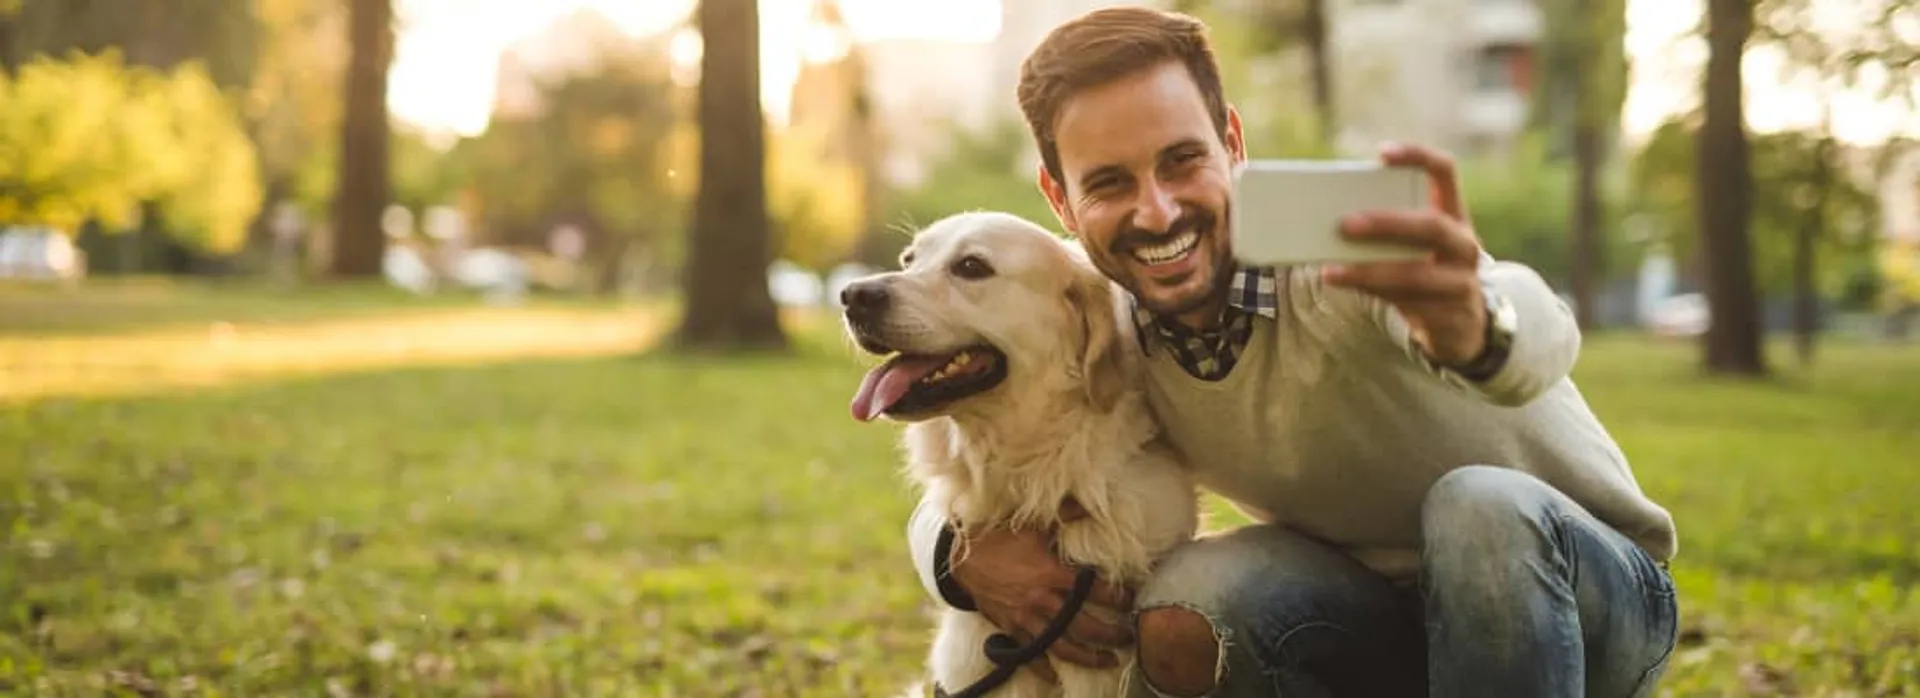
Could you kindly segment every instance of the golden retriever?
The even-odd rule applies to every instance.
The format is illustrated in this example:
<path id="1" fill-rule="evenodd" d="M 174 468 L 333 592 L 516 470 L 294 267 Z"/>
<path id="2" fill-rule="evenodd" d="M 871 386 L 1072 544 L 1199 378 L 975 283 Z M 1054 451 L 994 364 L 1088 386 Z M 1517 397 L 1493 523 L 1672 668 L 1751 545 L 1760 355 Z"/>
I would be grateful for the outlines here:
<path id="1" fill-rule="evenodd" d="M 1163 553 L 1193 537 L 1198 525 L 1197 491 L 1188 473 L 1165 444 L 1139 386 L 1139 359 L 1131 347 L 1133 327 L 1119 291 L 1087 261 L 1083 250 L 1029 221 L 1006 213 L 968 212 L 943 218 L 920 231 L 901 257 L 902 270 L 865 277 L 843 291 L 845 332 L 866 352 L 891 357 L 868 373 L 850 405 L 856 420 L 885 418 L 904 423 L 905 471 L 957 529 L 956 555 L 964 555 L 965 532 L 1000 526 L 1058 528 L 1057 550 L 1068 562 L 1095 567 L 1104 579 L 1137 588 Z M 1000 630 L 978 613 L 945 608 L 932 644 L 928 677 L 949 693 L 969 686 L 994 669 L 983 653 L 983 641 Z M 1058 686 L 1024 666 L 994 695 L 1015 698 L 1057 696 L 1072 698 L 1121 695 L 1133 657 L 1126 651 L 1115 669 L 1095 669 L 1053 660 Z M 1063 523 L 1059 512 L 1070 497 L 1088 514 Z"/>

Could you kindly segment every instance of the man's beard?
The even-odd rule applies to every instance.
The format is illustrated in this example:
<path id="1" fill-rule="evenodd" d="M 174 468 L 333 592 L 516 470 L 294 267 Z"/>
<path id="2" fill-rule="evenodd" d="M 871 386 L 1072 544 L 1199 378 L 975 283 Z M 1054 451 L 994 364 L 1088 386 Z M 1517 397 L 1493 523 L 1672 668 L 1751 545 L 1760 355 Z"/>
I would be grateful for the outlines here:
<path id="1" fill-rule="evenodd" d="M 1221 218 L 1208 208 L 1182 204 L 1180 216 L 1164 231 L 1152 231 L 1134 226 L 1131 217 L 1121 224 L 1121 228 L 1113 237 L 1107 249 L 1110 257 L 1120 263 L 1122 274 L 1114 276 L 1127 279 L 1124 285 L 1146 309 L 1157 315 L 1170 316 L 1189 313 L 1223 297 L 1228 288 L 1233 261 L 1230 255 L 1221 254 L 1215 243 L 1215 236 L 1225 234 L 1218 224 Z M 1170 305 L 1141 292 L 1144 280 L 1136 276 L 1129 264 L 1140 263 L 1131 255 L 1137 248 L 1164 243 L 1189 231 L 1198 232 L 1197 248 L 1188 254 L 1205 254 L 1209 256 L 1210 268 L 1194 269 L 1193 274 L 1211 274 L 1206 292 L 1175 300 Z"/>

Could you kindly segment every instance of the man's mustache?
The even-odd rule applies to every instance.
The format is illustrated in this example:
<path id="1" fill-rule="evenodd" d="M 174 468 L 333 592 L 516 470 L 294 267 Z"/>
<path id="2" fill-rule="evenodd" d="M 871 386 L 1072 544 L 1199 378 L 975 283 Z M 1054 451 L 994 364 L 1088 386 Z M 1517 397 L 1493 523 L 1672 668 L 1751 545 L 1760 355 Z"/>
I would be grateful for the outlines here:
<path id="1" fill-rule="evenodd" d="M 1168 239 L 1192 231 L 1206 231 L 1214 228 L 1215 216 L 1208 210 L 1196 208 L 1183 208 L 1182 214 L 1163 231 L 1153 231 L 1134 226 L 1130 217 L 1116 235 L 1111 248 L 1115 254 L 1127 253 L 1139 247 L 1164 243 Z"/>

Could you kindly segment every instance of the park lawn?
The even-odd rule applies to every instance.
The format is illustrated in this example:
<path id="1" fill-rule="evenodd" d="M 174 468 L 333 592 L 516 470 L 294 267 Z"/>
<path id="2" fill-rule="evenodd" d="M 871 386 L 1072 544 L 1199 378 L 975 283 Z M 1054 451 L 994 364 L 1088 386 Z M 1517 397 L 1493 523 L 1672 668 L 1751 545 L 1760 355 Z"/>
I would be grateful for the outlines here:
<path id="1" fill-rule="evenodd" d="M 231 695 L 432 695 L 867 696 L 895 694 L 914 679 L 930 626 L 929 606 L 906 560 L 901 530 L 913 500 L 894 463 L 892 425 L 853 423 L 845 408 L 862 367 L 821 318 L 796 317 L 797 354 L 704 360 L 637 352 L 672 322 L 659 308 L 584 306 L 495 309 L 367 297 L 316 309 L 299 298 L 229 300 L 245 317 L 205 308 L 205 294 L 183 294 L 140 315 L 178 318 L 168 328 L 115 320 L 0 328 L 0 379 L 32 381 L 33 388 L 0 394 L 0 694 L 97 695 L 100 688 Z M 1611 336 L 1591 340 L 1577 378 L 1634 460 L 1643 485 L 1677 514 L 1683 539 L 1676 565 L 1686 629 L 1666 685 L 1666 695 L 1920 695 L 1920 515 L 1920 350 L 1834 345 L 1816 370 L 1769 384 L 1706 383 L 1693 374 L 1690 348 Z M 225 372 L 206 367 L 216 350 L 248 368 Z M 61 318 L 56 301 L 39 301 L 41 317 Z"/>

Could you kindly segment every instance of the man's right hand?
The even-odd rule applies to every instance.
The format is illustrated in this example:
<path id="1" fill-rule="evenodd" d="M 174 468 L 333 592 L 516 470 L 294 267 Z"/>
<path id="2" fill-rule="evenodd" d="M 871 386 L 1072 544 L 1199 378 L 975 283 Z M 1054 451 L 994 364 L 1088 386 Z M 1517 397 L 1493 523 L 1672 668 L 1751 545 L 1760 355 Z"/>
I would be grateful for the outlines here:
<path id="1" fill-rule="evenodd" d="M 1073 587 L 1078 570 L 1063 563 L 1052 551 L 1048 532 L 996 529 L 968 536 L 964 545 L 955 545 L 949 574 L 972 598 L 979 612 L 1022 645 L 1038 637 L 1060 612 Z M 1112 667 L 1118 664 L 1112 650 L 1128 646 L 1133 640 L 1131 628 L 1124 623 L 1133 602 L 1131 591 L 1100 579 L 1093 586 L 1082 612 L 1075 615 L 1064 635 L 1049 648 L 1048 653 L 1066 661 L 1090 667 Z M 1102 605 L 1123 623 L 1111 623 L 1084 611 Z M 1031 666 L 1051 678 L 1053 673 L 1043 659 Z"/>

